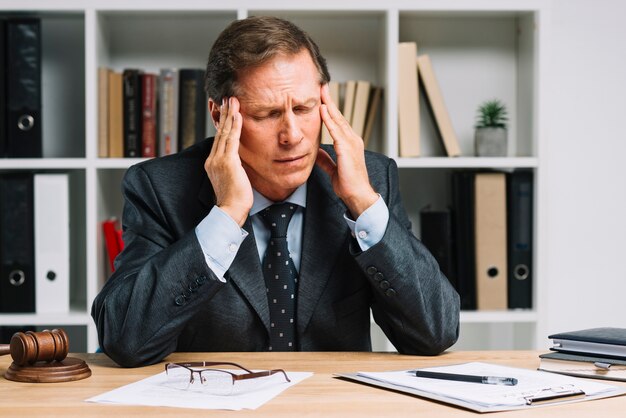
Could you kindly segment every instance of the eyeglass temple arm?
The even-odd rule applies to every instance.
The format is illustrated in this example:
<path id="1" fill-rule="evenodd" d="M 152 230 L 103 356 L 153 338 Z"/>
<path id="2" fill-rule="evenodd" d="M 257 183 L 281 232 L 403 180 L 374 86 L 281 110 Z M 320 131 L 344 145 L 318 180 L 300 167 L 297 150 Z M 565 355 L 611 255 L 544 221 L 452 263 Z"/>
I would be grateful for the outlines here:
<path id="1" fill-rule="evenodd" d="M 238 375 L 234 376 L 234 380 L 243 380 L 273 375 L 278 373 L 282 373 L 285 378 L 287 382 L 292 382 L 291 381 L 284 370 L 280 369 L 274 369 L 274 370 L 246 373 L 248 374 Z"/>

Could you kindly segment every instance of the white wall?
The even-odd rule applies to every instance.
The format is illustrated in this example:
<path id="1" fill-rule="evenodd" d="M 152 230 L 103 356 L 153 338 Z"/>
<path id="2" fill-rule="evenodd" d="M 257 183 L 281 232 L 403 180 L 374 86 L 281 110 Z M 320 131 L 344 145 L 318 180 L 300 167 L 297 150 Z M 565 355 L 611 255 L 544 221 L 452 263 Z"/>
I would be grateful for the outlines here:
<path id="1" fill-rule="evenodd" d="M 552 0 L 549 75 L 549 133 L 546 160 L 547 171 L 547 220 L 543 225 L 548 229 L 545 259 L 548 277 L 544 277 L 547 304 L 545 333 L 603 326 L 626 327 L 626 167 L 626 26 L 626 2 L 618 0 Z"/>

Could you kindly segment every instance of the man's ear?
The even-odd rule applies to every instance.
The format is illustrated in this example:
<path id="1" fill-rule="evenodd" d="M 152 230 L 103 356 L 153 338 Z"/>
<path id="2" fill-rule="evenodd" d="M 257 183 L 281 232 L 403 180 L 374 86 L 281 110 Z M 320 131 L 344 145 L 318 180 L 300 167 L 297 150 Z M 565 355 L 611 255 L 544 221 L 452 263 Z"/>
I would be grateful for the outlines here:
<path id="1" fill-rule="evenodd" d="M 216 130 L 219 128 L 220 112 L 220 105 L 217 104 L 213 99 L 209 99 L 208 102 L 208 107 L 211 118 L 211 119 Z"/>

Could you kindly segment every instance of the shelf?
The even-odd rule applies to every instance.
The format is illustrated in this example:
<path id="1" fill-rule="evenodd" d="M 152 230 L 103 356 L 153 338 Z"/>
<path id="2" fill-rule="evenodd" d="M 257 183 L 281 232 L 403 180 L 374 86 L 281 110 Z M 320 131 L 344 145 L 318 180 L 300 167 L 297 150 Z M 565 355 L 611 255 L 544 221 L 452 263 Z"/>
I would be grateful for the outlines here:
<path id="1" fill-rule="evenodd" d="M 403 201 L 416 237 L 420 238 L 420 210 L 428 204 L 435 208 L 450 207 L 450 174 L 457 169 L 534 170 L 536 187 L 546 181 L 542 151 L 545 147 L 544 92 L 545 61 L 548 1 L 542 0 L 450 0 L 414 2 L 398 0 L 383 3 L 371 1 L 321 0 L 313 4 L 290 4 L 277 0 L 235 0 L 225 4 L 210 4 L 196 0 L 146 2 L 142 0 L 77 1 L 69 0 L 53 3 L 42 0 L 34 0 L 23 6 L 11 1 L 1 7 L 6 12 L 25 12 L 42 18 L 43 157 L 39 159 L 0 159 L 0 171 L 70 171 L 72 259 L 70 289 L 71 312 L 67 314 L 0 314 L 1 325 L 72 326 L 83 329 L 90 350 L 98 346 L 95 326 L 89 314 L 92 301 L 106 280 L 106 260 L 100 228 L 102 219 L 121 216 L 124 204 L 120 189 L 125 170 L 146 158 L 97 158 L 98 129 L 97 70 L 101 65 L 115 69 L 138 68 L 151 73 L 167 67 L 204 68 L 211 46 L 221 31 L 233 21 L 253 15 L 276 15 L 292 21 L 311 34 L 320 48 L 334 80 L 363 79 L 385 88 L 379 114 L 369 148 L 394 157 L 399 168 L 399 183 Z M 397 42 L 416 41 L 419 54 L 429 54 L 464 157 L 446 158 L 435 124 L 420 95 L 420 156 L 416 158 L 398 158 L 397 95 Z M 478 103 L 497 96 L 509 105 L 508 157 L 494 158 L 474 157 L 474 116 Z M 461 321 L 484 349 L 494 344 L 482 335 L 482 330 L 512 324 L 512 333 L 530 349 L 533 345 L 533 332 L 543 324 L 536 310 L 529 311 L 461 312 Z M 538 301 L 545 290 L 543 267 L 537 264 L 533 278 L 536 290 L 534 305 L 541 311 Z M 545 237 L 542 230 L 536 230 L 535 260 L 544 249 Z M 546 222 L 541 218 L 545 201 L 538 196 L 535 212 L 537 224 Z M 214 134 L 212 124 L 207 120 L 207 136 Z"/>
<path id="2" fill-rule="evenodd" d="M 537 312 L 532 310 L 520 310 L 518 311 L 462 311 L 460 318 L 461 323 L 532 323 L 537 322 L 538 318 Z"/>
<path id="3" fill-rule="evenodd" d="M 536 168 L 540 165 L 538 158 L 530 157 L 461 157 L 457 158 L 441 157 L 426 157 L 422 158 L 397 158 L 396 161 L 399 168 L 508 168 L 512 169 L 517 168 Z"/>
<path id="4" fill-rule="evenodd" d="M 93 321 L 90 315 L 84 311 L 72 311 L 69 313 L 53 313 L 39 314 L 35 313 L 19 314 L 0 314 L 0 322 L 4 325 L 9 326 L 14 325 L 18 326 L 31 325 L 35 326 L 42 325 L 82 325 L 86 326 L 91 324 Z"/>
<path id="5" fill-rule="evenodd" d="M 11 169 L 11 170 L 20 169 L 46 169 L 58 170 L 73 169 L 85 169 L 88 165 L 87 161 L 82 158 L 23 158 L 25 159 L 17 158 L 5 158 L 0 160 L 0 170 Z"/>

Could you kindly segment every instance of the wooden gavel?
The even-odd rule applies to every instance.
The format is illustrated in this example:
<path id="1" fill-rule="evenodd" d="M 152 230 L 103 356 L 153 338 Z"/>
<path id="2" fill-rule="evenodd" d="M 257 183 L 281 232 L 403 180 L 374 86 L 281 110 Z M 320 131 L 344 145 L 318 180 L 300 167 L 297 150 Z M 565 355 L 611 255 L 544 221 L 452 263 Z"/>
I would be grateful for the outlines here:
<path id="1" fill-rule="evenodd" d="M 38 332 L 27 331 L 26 333 L 18 332 L 13 335 L 9 344 L 0 345 L 0 355 L 11 354 L 14 363 L 19 366 L 32 365 L 40 361 L 44 362 L 61 361 L 66 358 L 69 350 L 69 340 L 66 332 L 62 329 L 55 329 Z"/>

